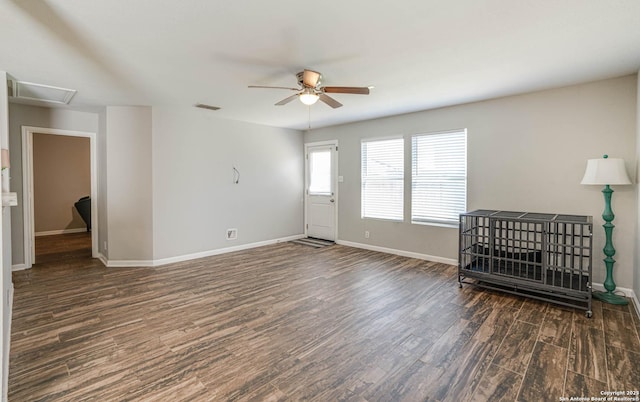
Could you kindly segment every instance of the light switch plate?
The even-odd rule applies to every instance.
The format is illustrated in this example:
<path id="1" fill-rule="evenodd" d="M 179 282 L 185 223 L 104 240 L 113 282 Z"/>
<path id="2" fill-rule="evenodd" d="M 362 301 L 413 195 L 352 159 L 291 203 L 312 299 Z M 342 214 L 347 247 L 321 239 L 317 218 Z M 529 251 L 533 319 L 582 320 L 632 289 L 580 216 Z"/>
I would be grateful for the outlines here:
<path id="1" fill-rule="evenodd" d="M 18 201 L 17 194 L 16 192 L 11 192 L 7 193 L 2 193 L 2 206 L 16 206 L 18 205 Z"/>

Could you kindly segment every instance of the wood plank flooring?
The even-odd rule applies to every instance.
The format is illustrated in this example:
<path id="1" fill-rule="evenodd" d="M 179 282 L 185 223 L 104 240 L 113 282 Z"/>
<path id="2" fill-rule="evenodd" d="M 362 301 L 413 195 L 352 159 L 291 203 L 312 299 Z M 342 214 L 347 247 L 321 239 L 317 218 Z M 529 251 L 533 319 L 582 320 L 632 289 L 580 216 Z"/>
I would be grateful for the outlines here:
<path id="1" fill-rule="evenodd" d="M 80 232 L 61 235 L 43 236 L 39 236 L 35 238 L 35 264 L 58 263 L 62 263 L 67 260 L 87 258 L 91 258 L 91 232 Z"/>
<path id="2" fill-rule="evenodd" d="M 9 401 L 229 401 L 500 401 L 558 401 L 561 396 L 600 396 L 600 390 L 640 390 L 640 322 L 632 307 L 612 306 L 594 302 L 594 318 L 586 319 L 583 312 L 466 286 L 459 290 L 453 266 L 335 245 L 319 249 L 286 243 L 154 268 L 106 268 L 90 258 L 78 235 L 77 239 L 66 238 L 68 250 L 51 238 L 50 249 L 33 269 L 13 273 L 15 288 L 9 378 Z"/>

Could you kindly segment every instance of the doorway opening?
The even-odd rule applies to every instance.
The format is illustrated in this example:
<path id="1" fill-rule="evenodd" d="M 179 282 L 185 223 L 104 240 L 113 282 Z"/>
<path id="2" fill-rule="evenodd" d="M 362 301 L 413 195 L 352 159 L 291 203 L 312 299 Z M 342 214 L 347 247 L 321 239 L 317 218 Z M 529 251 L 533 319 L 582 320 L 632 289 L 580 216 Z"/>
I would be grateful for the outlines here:
<path id="1" fill-rule="evenodd" d="M 36 127 L 22 126 L 23 164 L 24 246 L 25 268 L 31 268 L 33 264 L 78 255 L 89 254 L 88 248 L 90 244 L 90 256 L 97 259 L 98 251 L 98 235 L 96 133 Z M 50 146 L 56 141 L 65 143 L 60 145 L 73 147 L 77 151 L 84 149 L 89 155 L 78 155 L 80 160 L 75 163 L 88 163 L 83 169 L 88 169 L 88 178 L 86 172 L 70 180 L 84 181 L 88 179 L 90 183 L 75 183 L 69 187 L 69 177 L 64 177 L 66 169 L 62 168 L 54 173 L 46 172 L 43 180 L 42 172 L 37 170 L 47 169 L 46 165 L 35 169 L 46 158 L 50 170 L 56 166 L 56 153 Z M 81 168 L 77 166 L 66 165 L 69 174 Z M 62 208 L 64 217 L 56 216 L 55 211 Z M 65 194 L 55 193 L 58 188 L 67 190 Z M 58 165 L 63 165 L 65 161 L 61 159 Z M 62 224 L 60 219 L 70 221 Z"/>

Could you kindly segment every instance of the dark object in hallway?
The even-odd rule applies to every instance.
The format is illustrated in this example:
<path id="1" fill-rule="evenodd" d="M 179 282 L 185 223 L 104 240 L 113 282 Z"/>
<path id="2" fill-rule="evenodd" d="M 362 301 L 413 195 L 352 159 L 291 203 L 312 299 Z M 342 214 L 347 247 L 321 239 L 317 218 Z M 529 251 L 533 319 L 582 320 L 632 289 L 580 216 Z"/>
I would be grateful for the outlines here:
<path id="1" fill-rule="evenodd" d="M 80 215 L 85 223 L 87 227 L 87 232 L 91 231 L 91 200 L 90 196 L 86 196 L 79 199 L 74 205 Z"/>

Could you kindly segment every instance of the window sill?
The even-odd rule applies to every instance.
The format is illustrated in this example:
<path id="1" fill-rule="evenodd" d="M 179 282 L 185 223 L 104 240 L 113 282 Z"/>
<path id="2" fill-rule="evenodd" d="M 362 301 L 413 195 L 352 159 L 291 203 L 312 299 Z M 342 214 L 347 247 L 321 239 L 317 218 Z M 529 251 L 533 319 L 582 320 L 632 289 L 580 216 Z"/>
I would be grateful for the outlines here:
<path id="1" fill-rule="evenodd" d="M 411 224 L 421 225 L 432 226 L 448 228 L 456 229 L 460 228 L 458 223 L 441 223 L 433 222 L 415 221 L 411 221 Z"/>
<path id="2" fill-rule="evenodd" d="M 404 221 L 404 219 L 397 219 L 385 218 L 365 217 L 361 217 L 362 220 L 373 220 L 386 222 L 399 223 L 403 223 Z"/>

